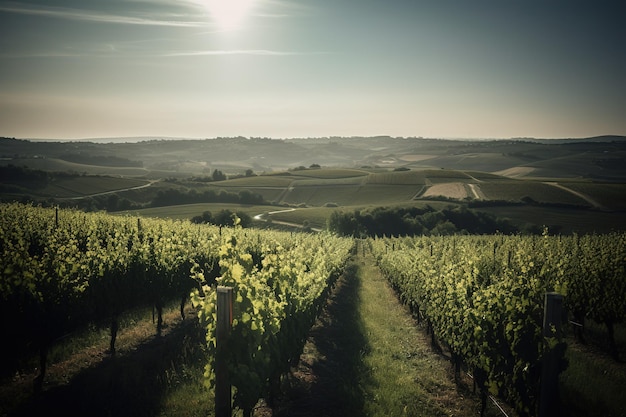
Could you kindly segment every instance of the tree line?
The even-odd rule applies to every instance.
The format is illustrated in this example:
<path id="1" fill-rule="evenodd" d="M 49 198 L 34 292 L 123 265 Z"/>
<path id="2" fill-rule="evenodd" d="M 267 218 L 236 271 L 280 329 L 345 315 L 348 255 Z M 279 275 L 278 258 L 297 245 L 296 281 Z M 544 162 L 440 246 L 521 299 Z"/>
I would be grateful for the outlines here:
<path id="1" fill-rule="evenodd" d="M 209 211 L 205 211 L 200 215 L 192 217 L 191 222 L 195 224 L 211 224 L 219 226 L 225 226 L 232 227 L 236 226 L 235 217 L 239 219 L 239 223 L 237 225 L 243 228 L 249 228 L 252 224 L 252 218 L 246 213 L 242 211 L 238 211 L 234 212 L 227 209 L 223 209 L 214 214 Z"/>
<path id="2" fill-rule="evenodd" d="M 175 205 L 201 203 L 228 203 L 235 204 L 262 205 L 267 203 L 261 195 L 252 192 L 248 190 L 243 190 L 237 193 L 222 190 L 218 192 L 211 190 L 207 190 L 200 192 L 192 189 L 188 191 L 183 191 L 176 189 L 168 189 L 158 191 L 149 206 L 156 207 Z"/>
<path id="3" fill-rule="evenodd" d="M 492 234 L 497 233 L 512 234 L 521 232 L 517 227 L 506 220 L 497 218 L 487 213 L 471 210 L 463 206 L 452 207 L 438 210 L 428 205 L 424 207 L 401 207 L 393 208 L 379 207 L 362 211 L 358 210 L 348 212 L 336 211 L 332 213 L 328 221 L 328 229 L 344 236 L 366 237 L 436 235 L 473 234 Z M 523 232 L 533 232 L 528 229 Z"/>

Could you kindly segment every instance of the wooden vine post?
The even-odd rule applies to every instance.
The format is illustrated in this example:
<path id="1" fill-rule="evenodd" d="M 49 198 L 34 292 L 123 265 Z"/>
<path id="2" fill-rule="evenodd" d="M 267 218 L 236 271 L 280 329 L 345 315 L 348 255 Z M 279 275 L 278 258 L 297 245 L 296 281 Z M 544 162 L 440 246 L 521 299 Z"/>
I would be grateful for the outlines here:
<path id="1" fill-rule="evenodd" d="M 558 378 L 560 370 L 560 360 L 559 353 L 553 350 L 549 350 L 543 358 L 539 404 L 539 417 L 546 417 L 558 414 Z M 545 293 L 544 306 L 543 337 L 547 338 L 556 336 L 559 340 L 562 336 L 562 325 L 563 295 L 553 292 Z"/>
<path id="2" fill-rule="evenodd" d="M 222 286 L 217 286 L 217 315 L 216 346 L 217 352 L 215 364 L 215 375 L 216 379 L 215 392 L 215 412 L 216 417 L 231 417 L 232 410 L 231 399 L 231 386 L 228 368 L 228 363 L 225 358 L 229 348 L 229 337 L 232 329 L 233 307 L 233 288 Z"/>

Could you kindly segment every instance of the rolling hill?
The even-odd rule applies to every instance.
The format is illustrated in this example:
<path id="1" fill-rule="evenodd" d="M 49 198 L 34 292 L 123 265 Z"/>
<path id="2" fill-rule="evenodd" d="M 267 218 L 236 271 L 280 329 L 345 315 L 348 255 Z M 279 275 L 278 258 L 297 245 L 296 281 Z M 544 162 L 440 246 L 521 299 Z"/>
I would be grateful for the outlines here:
<path id="1" fill-rule="evenodd" d="M 622 229 L 626 223 L 626 142 L 622 136 L 564 140 L 450 140 L 411 138 L 372 137 L 368 138 L 332 138 L 277 140 L 257 138 L 227 138 L 200 140 L 145 140 L 133 142 L 40 142 L 0 138 L 0 166 L 26 167 L 37 172 L 72 172 L 74 177 L 51 177 L 45 186 L 29 187 L 16 178 L 1 178 L 0 197 L 4 200 L 66 198 L 79 203 L 88 199 L 97 201 L 86 206 L 91 209 L 106 203 L 109 210 L 122 209 L 114 202 L 105 202 L 102 196 L 123 200 L 125 213 L 129 207 L 139 209 L 128 213 L 182 218 L 200 214 L 204 211 L 225 206 L 206 203 L 149 208 L 157 193 L 175 190 L 182 195 L 201 195 L 206 192 L 238 194 L 244 191 L 260 195 L 267 205 L 254 207 L 249 213 L 277 212 L 269 218 L 300 224 L 305 221 L 320 228 L 333 210 L 350 210 L 370 207 L 445 204 L 461 204 L 517 220 L 537 224 L 558 224 L 558 213 L 562 212 L 569 231 Z M 210 177 L 215 170 L 221 170 L 232 179 L 214 182 Z M 297 208 L 297 211 L 283 211 L 275 207 Z"/>
<path id="2" fill-rule="evenodd" d="M 372 137 L 368 138 L 324 138 L 277 140 L 262 138 L 223 138 L 199 140 L 146 140 L 135 142 L 113 142 L 109 143 L 32 141 L 4 138 L 0 139 L 0 163 L 50 170 L 68 169 L 91 174 L 100 174 L 108 171 L 112 174 L 157 178 L 165 176 L 180 177 L 209 173 L 218 168 L 229 175 L 240 174 L 249 168 L 258 173 L 278 172 L 316 164 L 326 167 L 391 169 L 400 167 L 426 169 L 466 170 L 503 173 L 514 172 L 518 176 L 561 178 L 591 178 L 607 181 L 624 181 L 626 177 L 626 137 L 608 136 L 585 139 L 552 140 L 452 140 L 413 138 Z M 85 163 L 74 165 L 82 159 Z"/>

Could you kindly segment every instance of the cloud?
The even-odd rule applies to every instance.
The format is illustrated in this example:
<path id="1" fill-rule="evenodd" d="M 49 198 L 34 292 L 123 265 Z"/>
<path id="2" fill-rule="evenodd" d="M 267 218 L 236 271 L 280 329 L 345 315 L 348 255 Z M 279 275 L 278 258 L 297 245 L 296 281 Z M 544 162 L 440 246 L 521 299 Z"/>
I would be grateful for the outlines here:
<path id="1" fill-rule="evenodd" d="M 108 58 L 118 56 L 131 56 L 137 58 L 141 57 L 146 58 L 165 58 L 188 57 L 219 56 L 265 56 L 269 57 L 313 55 L 324 55 L 329 54 L 324 52 L 310 52 L 306 53 L 300 52 L 258 49 L 242 50 L 198 50 L 176 51 L 157 53 L 130 48 L 128 48 L 124 45 L 114 44 L 103 44 L 98 47 L 92 47 L 88 51 L 77 48 L 68 48 L 67 50 L 47 51 L 39 51 L 19 53 L 0 53 L 0 58 L 7 59 L 52 58 L 72 58 L 79 57 Z"/>
<path id="2" fill-rule="evenodd" d="M 70 20 L 117 24 L 155 26 L 186 27 L 193 27 L 206 26 L 206 22 L 195 21 L 169 20 L 141 17 L 136 17 L 106 13 L 102 12 L 68 8 L 50 7 L 41 6 L 36 8 L 27 6 L 18 3 L 0 5 L 0 12 L 30 15 Z"/>
<path id="3" fill-rule="evenodd" d="M 303 55 L 303 53 L 284 51 L 265 50 L 259 49 L 253 50 L 208 50 L 186 51 L 167 53 L 159 55 L 163 57 L 173 57 L 196 56 L 208 56 L 231 55 L 245 55 L 268 56 L 280 56 Z"/>

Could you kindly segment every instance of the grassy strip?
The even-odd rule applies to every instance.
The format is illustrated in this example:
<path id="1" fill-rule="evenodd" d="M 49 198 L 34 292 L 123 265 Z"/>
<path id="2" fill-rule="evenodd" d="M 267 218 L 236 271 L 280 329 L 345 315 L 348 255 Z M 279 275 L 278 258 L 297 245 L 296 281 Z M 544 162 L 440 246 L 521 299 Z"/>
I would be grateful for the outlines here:
<path id="1" fill-rule="evenodd" d="M 567 349 L 566 356 L 569 362 L 568 368 L 560 377 L 561 386 L 560 390 L 563 415 L 570 417 L 585 417 L 626 416 L 626 405 L 623 400 L 626 384 L 625 363 L 617 363 L 607 355 L 603 356 L 596 353 L 591 354 L 579 345 L 570 343 Z"/>
<path id="2" fill-rule="evenodd" d="M 161 337 L 157 336 L 150 309 L 136 311 L 124 317 L 116 345 L 117 354 L 113 357 L 106 352 L 109 345 L 109 335 L 106 329 L 91 329 L 82 334 L 73 335 L 54 348 L 51 354 L 42 394 L 36 397 L 32 393 L 32 382 L 38 370 L 26 371 L 0 383 L 0 415 L 76 415 L 107 416 L 156 415 L 165 407 L 164 415 L 184 415 L 209 414 L 213 407 L 213 397 L 202 385 L 202 365 L 205 360 L 202 348 L 203 336 L 195 324 L 194 312 L 188 307 L 186 320 L 181 320 L 177 301 L 164 311 L 165 327 Z M 186 388 L 185 411 L 181 412 L 175 395 L 170 399 L 169 392 L 176 393 L 181 385 Z"/>
<path id="3" fill-rule="evenodd" d="M 626 329 L 622 324 L 615 327 L 615 335 L 620 361 L 616 361 L 610 356 L 607 337 L 606 328 L 587 319 L 585 331 L 587 343 L 582 345 L 572 334 L 567 339 L 568 346 L 566 352 L 568 367 L 560 376 L 560 391 L 563 415 L 571 417 L 585 417 L 626 416 L 626 404 L 623 400 L 626 388 Z"/>
<path id="4" fill-rule="evenodd" d="M 359 257 L 362 283 L 360 313 L 364 323 L 370 349 L 364 357 L 364 363 L 369 372 L 369 380 L 365 388 L 367 400 L 365 404 L 364 415 L 371 416 L 477 416 L 480 411 L 479 400 L 465 387 L 455 385 L 450 363 L 441 356 L 433 352 L 428 337 L 417 327 L 415 322 L 404 306 L 400 304 L 394 293 L 380 273 L 371 257 Z M 490 410 L 487 415 L 498 415 Z"/>
<path id="5" fill-rule="evenodd" d="M 478 416 L 481 404 L 466 383 L 455 384 L 450 363 L 442 356 L 433 352 L 429 338 L 417 325 L 405 307 L 399 303 L 394 293 L 380 273 L 372 258 L 358 255 L 335 290 L 324 313 L 312 331 L 297 369 L 292 374 L 281 406 L 274 410 L 274 417 L 289 416 L 311 417 L 316 416 Z M 486 416 L 501 416 L 495 407 L 488 407 Z"/>

